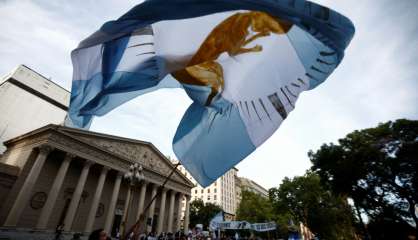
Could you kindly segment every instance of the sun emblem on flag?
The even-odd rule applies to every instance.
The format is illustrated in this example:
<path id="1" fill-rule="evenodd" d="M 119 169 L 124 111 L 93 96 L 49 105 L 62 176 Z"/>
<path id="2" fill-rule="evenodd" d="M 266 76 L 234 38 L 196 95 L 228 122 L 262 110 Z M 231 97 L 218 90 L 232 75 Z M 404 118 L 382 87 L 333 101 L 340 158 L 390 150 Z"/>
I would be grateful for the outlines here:
<path id="1" fill-rule="evenodd" d="M 200 86 L 208 86 L 212 89 L 206 101 L 205 105 L 209 105 L 217 94 L 221 92 L 224 86 L 224 78 L 222 65 L 216 61 L 222 53 L 226 53 L 231 57 L 246 53 L 255 53 L 264 50 L 260 44 L 253 47 L 245 47 L 250 43 L 259 38 L 268 36 L 272 33 L 277 34 L 286 34 L 292 26 L 292 24 L 273 17 L 265 13 L 256 11 L 237 13 L 227 18 L 215 27 L 206 38 L 197 51 L 188 63 L 185 68 L 177 71 L 171 74 L 180 82 L 186 84 L 190 84 Z"/>

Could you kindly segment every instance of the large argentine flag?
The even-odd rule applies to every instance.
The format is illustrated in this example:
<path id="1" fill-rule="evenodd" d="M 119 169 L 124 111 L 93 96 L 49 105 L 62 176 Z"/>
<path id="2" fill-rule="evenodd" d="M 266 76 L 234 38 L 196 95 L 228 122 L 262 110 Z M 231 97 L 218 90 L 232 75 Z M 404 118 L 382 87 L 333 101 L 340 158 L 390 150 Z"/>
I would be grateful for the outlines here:
<path id="1" fill-rule="evenodd" d="M 145 93 L 164 87 L 182 87 L 194 102 L 185 113 L 178 127 L 173 143 L 174 152 L 185 167 L 202 186 L 207 186 L 247 156 L 271 136 L 293 109 L 300 92 L 314 88 L 325 80 L 342 60 L 344 52 L 354 33 L 354 28 L 349 19 L 325 7 L 303 0 L 148 0 L 132 9 L 116 21 L 107 22 L 95 33 L 80 43 L 79 47 L 72 52 L 74 71 L 70 109 L 66 124 L 75 127 L 88 128 L 94 115 L 101 116 L 127 101 Z"/>

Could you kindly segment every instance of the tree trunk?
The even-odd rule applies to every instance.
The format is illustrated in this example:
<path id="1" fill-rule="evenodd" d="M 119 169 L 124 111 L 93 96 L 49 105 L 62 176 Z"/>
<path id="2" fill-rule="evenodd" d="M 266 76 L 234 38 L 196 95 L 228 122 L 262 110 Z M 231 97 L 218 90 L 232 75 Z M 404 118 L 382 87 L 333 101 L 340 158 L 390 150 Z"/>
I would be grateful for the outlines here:
<path id="1" fill-rule="evenodd" d="M 354 200 L 353 198 L 353 200 L 355 209 L 359 219 L 364 232 L 365 238 L 366 240 L 370 240 L 371 238 L 369 234 L 368 230 L 364 222 L 363 221 L 360 210 L 358 206 Z"/>
<path id="2" fill-rule="evenodd" d="M 415 237 L 417 237 L 418 239 L 418 218 L 415 213 L 415 206 L 414 202 L 409 199 L 408 198 L 409 207 L 409 211 L 415 223 Z"/>

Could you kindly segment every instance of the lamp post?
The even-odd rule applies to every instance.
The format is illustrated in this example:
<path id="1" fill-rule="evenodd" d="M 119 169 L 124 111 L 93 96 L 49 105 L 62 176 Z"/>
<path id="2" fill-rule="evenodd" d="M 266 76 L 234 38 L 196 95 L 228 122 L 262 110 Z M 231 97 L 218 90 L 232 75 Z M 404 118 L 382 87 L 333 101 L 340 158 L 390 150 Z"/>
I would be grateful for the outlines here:
<path id="1" fill-rule="evenodd" d="M 126 199 L 127 203 L 125 208 L 124 211 L 123 219 L 120 230 L 120 234 L 123 235 L 125 231 L 126 225 L 128 218 L 129 211 L 131 204 L 132 194 L 133 188 L 145 179 L 142 166 L 137 163 L 136 163 L 129 165 L 129 170 L 124 174 L 124 178 L 129 184 L 128 194 Z"/>
<path id="2" fill-rule="evenodd" d="M 144 213 L 148 210 L 151 205 L 155 200 L 157 198 L 157 194 L 155 194 L 151 199 L 144 209 L 142 215 L 141 213 L 139 218 L 126 235 L 131 236 L 131 234 L 136 235 L 138 234 L 139 229 L 141 222 L 143 222 L 145 218 L 145 214 Z M 165 179 L 161 186 L 159 187 L 161 191 L 162 190 L 171 177 L 173 175 L 177 168 L 180 164 L 180 162 L 175 165 L 170 173 Z M 126 236 L 123 236 L 122 239 L 127 239 Z"/>

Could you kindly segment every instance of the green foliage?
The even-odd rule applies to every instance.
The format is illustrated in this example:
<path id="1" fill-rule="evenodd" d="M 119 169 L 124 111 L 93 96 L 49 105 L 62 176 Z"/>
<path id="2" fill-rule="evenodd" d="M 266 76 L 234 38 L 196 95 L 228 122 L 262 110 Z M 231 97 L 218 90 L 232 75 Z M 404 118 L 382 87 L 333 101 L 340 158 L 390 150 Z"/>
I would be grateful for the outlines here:
<path id="1" fill-rule="evenodd" d="M 313 165 L 312 170 L 316 172 L 321 178 L 322 183 L 335 194 L 345 198 L 349 197 L 353 200 L 357 215 L 367 214 L 370 226 L 384 219 L 385 225 L 389 227 L 388 222 L 393 222 L 394 229 L 403 224 L 418 225 L 418 220 L 414 213 L 414 205 L 418 203 L 418 121 L 402 120 L 381 124 L 374 128 L 366 129 L 348 134 L 345 138 L 339 140 L 339 145 L 325 144 L 317 151 L 308 153 Z"/>
<path id="2" fill-rule="evenodd" d="M 206 203 L 206 204 L 200 199 L 198 199 L 193 201 L 190 204 L 190 227 L 195 227 L 197 223 L 198 224 L 203 224 L 204 228 L 208 226 L 211 219 L 218 213 L 222 211 L 221 207 L 212 203 Z"/>
<path id="3" fill-rule="evenodd" d="M 276 237 L 287 238 L 289 232 L 298 231 L 298 226 L 289 224 L 290 220 L 297 224 L 301 222 L 322 239 L 356 239 L 356 232 L 363 232 L 365 239 L 406 239 L 410 235 L 416 235 L 417 218 L 414 213 L 414 206 L 418 201 L 418 121 L 398 120 L 394 122 L 388 122 L 373 128 L 356 131 L 339 140 L 337 144 L 324 144 L 317 152 L 310 151 L 309 156 L 313 164 L 312 169 L 302 176 L 291 179 L 285 178 L 280 186 L 269 190 L 269 198 L 266 199 L 252 192 L 242 191 L 242 199 L 237 210 L 237 220 L 245 220 L 249 222 L 260 222 L 275 221 L 278 225 Z M 191 226 L 201 223 L 208 227 L 210 219 L 222 209 L 218 206 L 211 204 L 205 205 L 202 200 L 192 201 L 190 213 Z M 367 229 L 360 215 L 368 215 Z"/>
<path id="4" fill-rule="evenodd" d="M 321 237 L 321 239 L 354 239 L 353 222 L 351 210 L 343 200 L 332 195 L 331 192 L 325 190 L 321 184 L 319 175 L 309 172 L 303 176 L 291 179 L 285 178 L 279 188 L 272 188 L 269 192 L 269 196 L 275 211 L 278 216 L 282 215 L 281 220 L 282 225 L 285 220 L 283 216 L 289 217 L 287 221 L 291 219 L 296 223 L 300 221 L 310 228 L 313 232 Z M 294 231 L 295 229 L 289 229 Z"/>
<path id="5" fill-rule="evenodd" d="M 277 225 L 277 227 L 276 231 L 279 238 L 287 239 L 289 234 L 289 232 L 298 232 L 299 230 L 297 226 L 293 225 L 289 225 L 290 220 L 294 219 L 294 218 L 291 213 L 287 209 L 283 209 L 279 211 L 278 211 L 273 208 L 275 221 Z"/>
<path id="6" fill-rule="evenodd" d="M 273 208 L 271 203 L 268 199 L 261 196 L 253 192 L 245 190 L 242 190 L 241 194 L 242 198 L 239 205 L 237 209 L 237 219 L 247 221 L 253 223 L 267 222 L 273 220 Z"/>
<path id="7" fill-rule="evenodd" d="M 253 192 L 245 190 L 242 190 L 241 195 L 242 198 L 239 205 L 237 209 L 237 220 L 247 221 L 251 223 L 257 223 L 275 221 L 277 224 L 277 237 L 283 238 L 287 238 L 288 234 L 288 223 L 291 216 L 282 212 L 279 213 L 275 211 L 272 201 L 268 198 L 263 197 Z M 260 233 L 256 232 L 252 233 L 259 237 L 266 238 L 268 237 L 266 233 Z"/>

